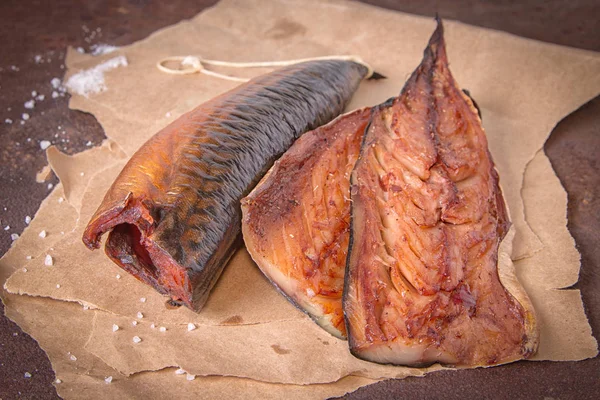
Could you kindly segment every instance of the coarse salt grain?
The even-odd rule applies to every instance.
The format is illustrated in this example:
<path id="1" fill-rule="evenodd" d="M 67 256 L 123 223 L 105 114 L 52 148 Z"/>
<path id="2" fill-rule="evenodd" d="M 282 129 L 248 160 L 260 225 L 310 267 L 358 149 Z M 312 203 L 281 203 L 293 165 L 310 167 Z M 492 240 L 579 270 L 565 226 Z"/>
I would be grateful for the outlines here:
<path id="1" fill-rule="evenodd" d="M 59 97 L 59 93 L 55 91 L 52 91 L 51 96 L 54 100 L 55 99 Z"/>
<path id="2" fill-rule="evenodd" d="M 43 101 L 45 99 L 45 95 L 41 94 L 36 96 L 36 100 L 41 101 Z"/>
<path id="3" fill-rule="evenodd" d="M 140 298 L 140 302 L 145 303 L 146 302 L 146 298 L 145 297 L 141 297 L 143 298 Z"/>
<path id="4" fill-rule="evenodd" d="M 32 376 L 32 374 L 28 372 L 25 372 L 24 375 L 25 378 L 31 378 Z"/>
<path id="5" fill-rule="evenodd" d="M 24 107 L 27 109 L 33 109 L 35 106 L 35 100 L 29 100 L 24 103 Z"/>
<path id="6" fill-rule="evenodd" d="M 5 232 L 6 231 L 10 230 L 10 226 L 8 225 L 4 227 Z"/>
<path id="7" fill-rule="evenodd" d="M 31 260 L 33 258 L 31 257 L 33 256 L 30 255 L 26 256 L 27 261 L 28 260 Z"/>
<path id="8" fill-rule="evenodd" d="M 155 327 L 156 327 L 154 323 L 153 322 L 150 326 L 150 328 L 155 329 Z"/>
<path id="9" fill-rule="evenodd" d="M 113 324 L 112 327 L 112 331 L 115 332 L 119 330 L 119 326 L 115 324 Z"/>
<path id="10" fill-rule="evenodd" d="M 177 375 L 182 375 L 186 373 L 186 371 L 180 368 L 176 370 L 175 373 Z"/>
<path id="11" fill-rule="evenodd" d="M 193 331 L 195 328 L 196 330 L 196 328 L 195 324 L 192 323 L 188 323 L 187 328 L 188 331 Z"/>
<path id="12" fill-rule="evenodd" d="M 9 118 L 6 118 L 5 121 L 6 124 L 12 124 L 13 122 L 13 120 Z"/>
<path id="13" fill-rule="evenodd" d="M 39 234 L 38 236 L 41 238 L 45 238 L 47 235 L 46 231 L 44 230 L 42 230 Z"/>
<path id="14" fill-rule="evenodd" d="M 77 360 L 77 357 L 74 355 L 70 355 L 70 360 L 75 361 Z"/>
<path id="15" fill-rule="evenodd" d="M 108 377 L 104 379 L 104 380 L 106 384 L 110 384 L 112 382 L 113 378 L 112 376 L 108 376 Z"/>
<path id="16" fill-rule="evenodd" d="M 36 97 L 37 95 L 37 90 L 36 92 L 35 90 L 31 92 L 32 97 Z"/>
<path id="17" fill-rule="evenodd" d="M 171 117 L 171 112 L 168 112 L 164 115 L 168 118 Z"/>
<path id="18" fill-rule="evenodd" d="M 136 318 L 142 319 L 144 317 L 142 313 L 141 312 L 137 312 L 136 316 L 138 317 Z"/>
<path id="19" fill-rule="evenodd" d="M 31 218 L 30 216 L 26 216 L 25 218 L 25 222 L 27 225 L 31 222 Z"/>
<path id="20" fill-rule="evenodd" d="M 87 305 L 83 305 L 83 310 L 89 310 L 89 306 Z"/>
<path id="21" fill-rule="evenodd" d="M 47 140 L 44 140 L 40 141 L 40 148 L 43 150 L 47 149 L 51 144 L 51 142 Z"/>
<path id="22" fill-rule="evenodd" d="M 53 258 L 49 254 L 45 256 L 44 264 L 47 266 L 52 266 L 53 264 Z"/>
<path id="23" fill-rule="evenodd" d="M 52 79 L 50 83 L 54 89 L 58 89 L 61 85 L 61 80 L 58 78 L 56 77 Z"/>
<path id="24" fill-rule="evenodd" d="M 54 185 L 52 183 L 48 183 L 47 188 L 49 190 L 51 190 L 52 189 Z"/>
<path id="25" fill-rule="evenodd" d="M 121 277 L 118 273 L 116 276 L 116 279 L 120 279 Z"/>
<path id="26" fill-rule="evenodd" d="M 192 381 L 194 380 L 196 376 L 191 374 L 187 373 L 186 378 L 188 381 Z"/>
<path id="27" fill-rule="evenodd" d="M 136 321 L 132 321 L 132 325 L 135 326 L 139 323 Z"/>
<path id="28" fill-rule="evenodd" d="M 30 115 L 27 113 L 23 113 L 21 117 L 23 118 L 21 119 L 25 121 L 30 119 Z"/>
<path id="29" fill-rule="evenodd" d="M 160 333 L 161 332 L 165 332 L 167 331 L 166 327 L 162 326 L 159 328 Z"/>
<path id="30" fill-rule="evenodd" d="M 64 198 L 63 197 L 59 197 L 58 200 L 58 202 L 59 204 L 63 202 L 64 200 Z"/>
<path id="31" fill-rule="evenodd" d="M 19 237 L 19 235 L 15 233 L 11 234 L 11 240 L 14 241 L 18 239 Z"/>
<path id="32" fill-rule="evenodd" d="M 29 270 L 27 268 L 23 268 L 22 270 L 23 272 L 27 272 Z"/>
<path id="33" fill-rule="evenodd" d="M 84 176 L 85 175 L 84 172 L 80 172 L 80 176 Z"/>
<path id="34" fill-rule="evenodd" d="M 62 382 L 62 380 L 58 378 L 54 381 L 56 384 L 61 384 Z"/>
<path id="35" fill-rule="evenodd" d="M 139 343 L 143 340 L 138 336 L 134 336 L 132 339 L 133 342 L 135 343 Z"/>
<path id="36" fill-rule="evenodd" d="M 87 97 L 92 94 L 98 93 L 107 90 L 105 83 L 104 73 L 115 68 L 128 65 L 127 59 L 123 56 L 119 56 L 106 61 L 92 68 L 80 72 L 70 77 L 66 84 L 67 87 L 74 93 Z"/>

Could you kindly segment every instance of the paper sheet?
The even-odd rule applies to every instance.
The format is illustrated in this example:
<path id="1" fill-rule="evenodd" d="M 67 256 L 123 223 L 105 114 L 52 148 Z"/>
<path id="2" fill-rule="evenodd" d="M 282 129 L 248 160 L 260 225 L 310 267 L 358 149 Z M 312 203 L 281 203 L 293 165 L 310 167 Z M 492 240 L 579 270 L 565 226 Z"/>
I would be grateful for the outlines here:
<path id="1" fill-rule="evenodd" d="M 82 397 L 87 389 L 116 396 L 147 384 L 154 392 L 144 392 L 144 397 L 164 393 L 185 393 L 166 371 L 136 374 L 111 386 L 90 374 L 90 367 L 63 369 L 66 339 L 49 338 L 46 317 L 36 310 L 47 310 L 56 331 L 68 331 L 86 339 L 77 347 L 92 364 L 111 370 L 105 362 L 126 373 L 164 368 L 176 363 L 200 373 L 231 373 L 276 382 L 307 382 L 285 361 L 289 348 L 268 340 L 263 343 L 270 356 L 278 355 L 271 370 L 233 369 L 226 361 L 208 368 L 194 352 L 183 352 L 169 358 L 149 347 L 143 352 L 130 341 L 121 342 L 99 321 L 131 321 L 139 310 L 145 315 L 138 327 L 149 333 L 152 322 L 170 329 L 164 333 L 187 335 L 186 323 L 198 322 L 197 335 L 204 335 L 212 329 L 253 329 L 262 326 L 267 333 L 274 324 L 306 326 L 296 336 L 315 329 L 303 314 L 294 309 L 269 286 L 243 251 L 237 254 L 219 282 L 205 311 L 197 315 L 186 309 L 167 310 L 163 298 L 113 265 L 101 251 L 88 252 L 80 242 L 81 231 L 126 159 L 154 132 L 198 104 L 232 87 L 235 83 L 198 76 L 176 76 L 160 73 L 153 65 L 164 56 L 191 54 L 232 61 L 276 60 L 333 54 L 359 54 L 389 79 L 363 83 L 348 109 L 378 103 L 398 93 L 408 75 L 417 65 L 435 22 L 431 20 L 354 3 L 302 1 L 226 0 L 191 20 L 157 32 L 145 40 L 117 51 L 128 58 L 129 65 L 106 73 L 107 91 L 88 98 L 72 96 L 70 107 L 95 114 L 110 140 L 102 147 L 71 157 L 49 152 L 50 161 L 62 183 L 43 204 L 34 221 L 0 263 L 0 278 L 16 271 L 6 284 L 7 291 L 79 302 L 100 308 L 96 311 L 84 311 L 80 306 L 52 300 L 10 295 L 6 311 L 38 339 L 59 371 L 69 371 L 69 382 L 60 393 L 66 397 Z M 565 194 L 552 170 L 543 167 L 545 157 L 533 159 L 557 121 L 600 92 L 600 55 L 536 42 L 506 34 L 446 21 L 448 51 L 453 73 L 460 84 L 469 89 L 481 108 L 491 151 L 497 165 L 516 231 L 513 254 L 518 273 L 540 315 L 542 338 L 538 359 L 570 360 L 595 356 L 597 349 L 585 317 L 578 291 L 556 291 L 577 279 L 580 261 L 566 227 Z M 352 370 L 340 370 L 333 373 L 312 358 L 309 379 L 327 383 Z M 105 59 L 69 52 L 69 74 L 97 65 Z M 204 378 L 208 382 L 230 379 L 228 385 L 268 385 L 274 391 L 290 385 L 265 384 L 245 378 Z M 43 256 L 26 261 L 28 251 L 37 256 L 51 251 L 56 260 L 54 267 L 44 267 Z M 139 345 L 161 344 L 159 332 L 151 332 Z M 374 376 L 381 366 L 366 363 L 357 373 Z M 354 380 L 342 386 L 347 390 L 372 381 Z M 37 228 L 51 232 L 44 242 L 37 239 Z M 257 355 L 253 357 L 235 359 L 252 368 Z M 334 396 L 317 391 L 305 397 Z M 64 189 L 69 202 L 57 202 Z M 285 336 L 286 345 L 295 345 L 293 336 Z M 577 331 L 577 340 L 570 340 L 573 331 Z M 563 329 L 567 317 L 570 329 Z M 57 228 L 66 233 L 56 236 Z"/>

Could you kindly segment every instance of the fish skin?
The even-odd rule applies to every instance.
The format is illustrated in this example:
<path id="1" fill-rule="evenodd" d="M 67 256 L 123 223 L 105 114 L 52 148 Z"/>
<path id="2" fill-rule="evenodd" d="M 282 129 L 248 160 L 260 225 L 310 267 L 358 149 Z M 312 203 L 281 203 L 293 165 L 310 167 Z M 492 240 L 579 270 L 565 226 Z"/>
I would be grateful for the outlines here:
<path id="1" fill-rule="evenodd" d="M 365 108 L 341 116 L 327 125 L 307 133 L 297 140 L 275 164 L 249 195 L 242 200 L 242 231 L 247 250 L 263 273 L 288 300 L 311 317 L 314 321 L 334 336 L 345 339 L 346 333 L 341 301 L 349 233 L 350 208 L 349 189 L 351 172 L 358 157 L 363 135 L 370 121 L 371 108 Z"/>
<path id="2" fill-rule="evenodd" d="M 529 357 L 537 351 L 538 335 L 534 311 L 522 287 L 514 280 L 501 282 L 498 273 L 498 246 L 511 225 L 477 110 L 467 95 L 462 92 L 449 71 L 441 20 L 438 27 L 431 38 L 421 63 L 409 79 L 399 97 L 375 111 L 351 178 L 352 214 L 343 303 L 350 349 L 355 356 L 373 362 L 421 367 L 437 363 L 459 367 L 486 366 L 510 362 Z"/>
<path id="3" fill-rule="evenodd" d="M 101 234 L 111 230 L 105 246 L 106 254 L 118 265 L 158 291 L 196 311 L 201 309 L 228 260 L 241 243 L 239 239 L 241 216 L 239 203 L 279 156 L 303 133 L 326 123 L 341 113 L 367 71 L 367 67 L 350 61 L 329 60 L 307 62 L 286 67 L 256 78 L 201 105 L 178 119 L 156 134 L 136 152 L 112 185 L 100 206 L 88 224 L 83 236 L 83 243 L 90 249 L 99 248 Z"/>

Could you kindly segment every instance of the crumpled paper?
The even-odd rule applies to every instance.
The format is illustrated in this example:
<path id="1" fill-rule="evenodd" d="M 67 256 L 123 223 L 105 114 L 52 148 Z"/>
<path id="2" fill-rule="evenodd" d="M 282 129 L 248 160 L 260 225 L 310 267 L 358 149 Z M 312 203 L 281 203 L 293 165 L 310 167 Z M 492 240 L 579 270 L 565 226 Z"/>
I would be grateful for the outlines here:
<path id="1" fill-rule="evenodd" d="M 109 138 L 103 146 L 71 157 L 49 148 L 48 156 L 51 165 L 61 180 L 17 243 L 0 262 L 0 276 L 8 292 L 30 296 L 4 295 L 7 314 L 33 335 L 48 353 L 59 378 L 65 382 L 58 386 L 60 396 L 78 398 L 93 393 L 101 397 L 156 397 L 192 393 L 199 386 L 215 387 L 215 396 L 265 397 L 258 388 L 292 397 L 324 397 L 342 394 L 375 380 L 353 376 L 398 377 L 423 374 L 429 370 L 375 365 L 351 358 L 344 343 L 324 333 L 284 299 L 267 283 L 243 249 L 235 255 L 218 283 L 205 309 L 198 315 L 184 308 L 165 308 L 165 299 L 112 264 L 101 251 L 89 252 L 81 242 L 81 232 L 109 186 L 126 161 L 145 140 L 181 114 L 237 84 L 197 75 L 180 76 L 163 74 L 155 68 L 156 61 L 171 55 L 200 55 L 206 58 L 234 61 L 279 60 L 337 54 L 358 54 L 389 79 L 363 83 L 347 109 L 377 104 L 398 93 L 411 71 L 416 67 L 435 24 L 432 20 L 353 3 L 304 1 L 225 0 L 195 18 L 157 32 L 145 40 L 117 50 L 130 65 L 105 73 L 107 91 L 87 97 L 72 96 L 70 107 L 95 114 Z M 584 313 L 578 290 L 559 290 L 577 281 L 580 259 L 566 225 L 566 195 L 541 149 L 549 133 L 559 120 L 600 92 L 600 55 L 522 39 L 511 35 L 446 21 L 447 45 L 453 74 L 462 86 L 469 89 L 482 110 L 490 148 L 498 169 L 516 232 L 511 252 L 517 275 L 535 304 L 541 328 L 541 343 L 536 359 L 577 360 L 597 355 L 597 346 Z M 107 59 L 69 52 L 69 75 L 94 66 Z M 202 377 L 201 384 L 183 385 L 168 367 L 178 366 L 196 375 L 233 375 L 229 377 Z M 102 375 L 113 374 L 115 382 L 106 386 Z M 52 254 L 54 266 L 44 266 L 45 254 Z M 50 233 L 44 240 L 36 235 L 42 228 Z M 191 332 L 186 329 L 191 321 L 198 327 Z M 79 353 L 73 362 L 67 352 Z M 244 71 L 245 76 L 263 71 Z M 113 333 L 112 323 L 122 328 Z M 73 301 L 92 308 L 87 311 Z M 335 383 L 297 386 L 317 382 Z M 134 334 L 143 340 L 134 344 Z"/>

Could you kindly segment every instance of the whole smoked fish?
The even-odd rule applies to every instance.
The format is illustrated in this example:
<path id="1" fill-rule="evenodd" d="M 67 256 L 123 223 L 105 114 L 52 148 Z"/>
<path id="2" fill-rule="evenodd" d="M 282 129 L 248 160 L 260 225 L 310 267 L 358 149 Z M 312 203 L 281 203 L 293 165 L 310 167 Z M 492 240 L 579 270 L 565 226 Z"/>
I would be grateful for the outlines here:
<path id="1" fill-rule="evenodd" d="M 136 152 L 112 185 L 84 232 L 83 241 L 90 249 L 99 248 L 101 234 L 110 231 L 105 247 L 106 254 L 119 266 L 158 291 L 195 310 L 200 310 L 230 257 L 239 244 L 241 213 L 239 202 L 252 188 L 273 163 L 301 134 L 328 122 L 342 111 L 360 82 L 368 73 L 366 66 L 350 61 L 332 60 L 306 62 L 282 68 L 257 78 L 207 102 L 181 117 L 156 134 Z"/>
<path id="2" fill-rule="evenodd" d="M 350 223 L 350 175 L 359 154 L 362 137 L 371 117 L 371 108 L 365 108 L 339 117 L 330 123 L 305 134 L 279 159 L 252 192 L 242 200 L 242 232 L 247 249 L 261 270 L 284 295 L 322 327 L 336 337 L 345 338 L 346 332 L 342 309 L 342 296 Z"/>
<path id="3" fill-rule="evenodd" d="M 400 96 L 374 112 L 351 179 L 352 218 L 343 303 L 350 349 L 355 356 L 370 361 L 411 366 L 425 366 L 434 363 L 456 366 L 482 366 L 505 363 L 531 356 L 537 350 L 538 336 L 533 308 L 525 292 L 514 277 L 500 281 L 498 270 L 498 248 L 510 225 L 507 213 L 481 121 L 472 102 L 459 88 L 449 70 L 441 22 L 440 20 L 419 66 L 408 80 Z"/>

